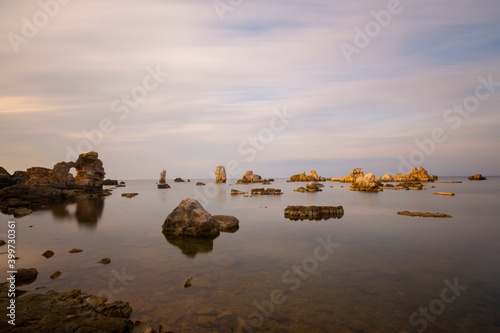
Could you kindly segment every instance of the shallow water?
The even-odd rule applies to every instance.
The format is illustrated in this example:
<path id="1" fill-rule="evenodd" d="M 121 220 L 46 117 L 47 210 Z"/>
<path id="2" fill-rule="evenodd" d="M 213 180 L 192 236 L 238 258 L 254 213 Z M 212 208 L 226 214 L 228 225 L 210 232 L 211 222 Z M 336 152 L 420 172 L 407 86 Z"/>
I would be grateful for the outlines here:
<path id="1" fill-rule="evenodd" d="M 231 324 L 239 316 L 242 331 L 305 332 L 415 332 L 426 326 L 426 332 L 500 332 L 500 264 L 500 221 L 497 209 L 500 205 L 500 177 L 491 177 L 486 181 L 473 182 L 461 177 L 443 178 L 439 180 L 462 180 L 461 184 L 433 184 L 437 188 L 423 191 L 404 191 L 388 190 L 378 193 L 351 192 L 348 184 L 326 182 L 322 192 L 302 193 L 292 191 L 305 184 L 288 182 L 279 179 L 271 185 L 241 185 L 217 184 L 205 179 L 206 187 L 195 186 L 196 180 L 184 183 L 168 182 L 173 188 L 158 190 L 154 181 L 127 181 L 127 188 L 116 188 L 107 199 L 54 207 L 17 220 L 18 267 L 36 267 L 39 271 L 38 280 L 22 289 L 43 291 L 50 290 L 66 291 L 77 288 L 84 292 L 130 302 L 134 310 L 131 318 L 160 323 L 176 332 L 193 331 L 205 332 L 218 331 L 222 313 L 230 310 Z M 198 242 L 168 240 L 160 233 L 163 221 L 182 199 L 195 196 L 211 214 L 235 215 L 240 221 L 240 229 L 233 233 L 223 233 L 215 239 Z M 286 205 L 343 205 L 345 212 L 343 218 L 318 221 L 292 221 L 283 217 Z M 257 187 L 281 188 L 285 195 L 244 197 L 229 195 L 231 188 L 247 191 Z M 454 279 L 467 288 L 448 303 L 440 301 L 446 280 L 453 284 Z M 439 212 L 453 215 L 452 219 L 440 219 L 400 216 L 395 213 L 401 210 Z M 426 317 L 418 314 L 410 324 L 409 316 L 428 306 L 434 306 Z M 0 233 L 5 233 L 10 216 L 1 215 Z M 6 255 L 2 254 L 0 264 L 2 278 L 6 277 Z M 329 240 L 333 244 L 330 254 L 319 245 Z M 121 197 L 123 192 L 139 192 L 138 196 L 130 199 Z M 456 192 L 454 197 L 432 195 L 432 192 Z M 48 249 L 56 254 L 48 260 L 40 255 Z M 111 265 L 96 263 L 104 256 L 112 259 Z M 52 280 L 48 277 L 57 270 L 63 273 L 59 279 Z M 82 248 L 84 252 L 73 254 L 67 253 L 71 248 Z M 184 289 L 184 281 L 192 276 L 192 286 Z M 271 299 L 281 304 L 269 305 Z"/>

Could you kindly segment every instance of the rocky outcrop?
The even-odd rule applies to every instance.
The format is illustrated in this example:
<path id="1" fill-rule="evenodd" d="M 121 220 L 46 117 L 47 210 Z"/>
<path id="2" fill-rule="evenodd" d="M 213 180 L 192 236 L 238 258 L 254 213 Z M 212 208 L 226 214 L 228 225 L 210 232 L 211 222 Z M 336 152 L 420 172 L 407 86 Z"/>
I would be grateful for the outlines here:
<path id="1" fill-rule="evenodd" d="M 227 215 L 214 215 L 213 217 L 219 225 L 220 232 L 221 231 L 236 231 L 239 227 L 239 221 L 236 217 Z"/>
<path id="2" fill-rule="evenodd" d="M 382 191 L 378 184 L 372 181 L 367 179 L 364 177 L 357 177 L 354 183 L 351 185 L 350 190 L 353 191 L 377 192 Z"/>
<path id="3" fill-rule="evenodd" d="M 400 183 L 396 185 L 395 186 L 391 184 L 387 184 L 384 186 L 383 187 L 384 189 L 403 190 L 425 190 L 427 189 L 423 187 L 423 184 L 416 182 L 403 182 L 405 183 Z"/>
<path id="4" fill-rule="evenodd" d="M 160 177 L 158 183 L 159 184 L 166 184 L 166 170 L 162 170 L 161 174 L 160 172 Z"/>
<path id="5" fill-rule="evenodd" d="M 363 176 L 366 178 L 366 179 L 375 183 L 378 185 L 381 185 L 381 178 L 376 176 L 372 173 L 369 173 Z"/>
<path id="6" fill-rule="evenodd" d="M 467 178 L 470 180 L 487 180 L 487 178 L 483 177 L 482 174 L 474 174 L 476 175 L 470 176 Z"/>
<path id="7" fill-rule="evenodd" d="M 121 196 L 124 197 L 128 198 L 132 198 L 138 195 L 140 193 L 122 193 Z"/>
<path id="8" fill-rule="evenodd" d="M 414 217 L 424 217 L 443 218 L 452 218 L 452 216 L 447 214 L 441 213 L 418 212 L 416 212 L 404 211 L 400 211 L 396 213 L 399 215 L 402 215 Z"/>
<path id="9" fill-rule="evenodd" d="M 106 179 L 103 181 L 103 185 L 111 186 L 115 185 L 119 185 L 118 180 Z"/>
<path id="10" fill-rule="evenodd" d="M 198 182 L 197 181 L 196 186 L 205 186 L 206 184 L 202 182 Z"/>
<path id="11" fill-rule="evenodd" d="M 417 168 L 413 168 L 408 174 L 408 176 L 412 179 L 410 180 L 414 180 L 422 182 L 432 182 L 438 180 L 438 177 L 429 173 L 422 167 Z"/>
<path id="12" fill-rule="evenodd" d="M 121 301 L 108 302 L 106 298 L 83 293 L 76 289 L 70 292 L 63 292 L 49 291 L 43 294 L 36 293 L 16 298 L 16 310 L 15 325 L 10 324 L 5 320 L 0 321 L 0 331 L 5 332 L 95 332 L 109 333 L 114 332 L 140 332 L 159 333 L 166 332 L 161 327 L 157 331 L 147 324 L 139 321 L 134 322 L 129 319 L 132 313 L 132 309 L 129 304 Z M 0 286 L 0 306 L 4 309 L 8 307 L 10 302 L 8 295 L 8 284 L 3 282 Z M 16 294 L 21 294 L 25 291 L 16 290 Z"/>
<path id="13" fill-rule="evenodd" d="M 216 183 L 225 183 L 226 181 L 226 176 L 225 167 L 223 166 L 217 166 L 215 172 Z"/>
<path id="14" fill-rule="evenodd" d="M 246 194 L 247 192 L 240 191 L 235 189 L 231 189 L 230 193 L 231 195 L 235 195 Z"/>
<path id="15" fill-rule="evenodd" d="M 260 183 L 262 180 L 261 176 L 256 174 L 255 173 L 254 175 L 252 170 L 247 170 L 249 171 L 246 171 L 242 178 L 236 182 L 239 184 Z"/>
<path id="16" fill-rule="evenodd" d="M 284 211 L 284 217 L 293 220 L 325 220 L 331 218 L 341 218 L 344 214 L 344 210 L 342 206 L 287 206 Z"/>
<path id="17" fill-rule="evenodd" d="M 0 191 L 0 210 L 5 213 L 10 214 L 17 208 L 36 209 L 43 205 L 49 204 L 56 201 L 73 200 L 100 197 L 104 196 L 102 188 L 105 173 L 102 162 L 98 157 L 97 152 L 88 152 L 80 155 L 76 162 L 61 162 L 56 164 L 53 169 L 38 167 L 29 168 L 26 172 L 16 171 L 11 178 L 15 180 L 17 184 L 2 188 Z M 71 168 L 76 168 L 77 174 L 75 178 L 70 172 Z M 16 201 L 16 205 L 12 204 L 12 200 Z M 23 202 L 22 206 L 19 205 L 19 201 Z"/>
<path id="18" fill-rule="evenodd" d="M 394 177 L 392 175 L 388 174 L 384 175 L 381 179 L 382 182 L 395 182 Z"/>
<path id="19" fill-rule="evenodd" d="M 11 186 L 16 184 L 18 182 L 2 167 L 0 167 L 0 189 Z"/>
<path id="20" fill-rule="evenodd" d="M 251 192 L 252 195 L 281 195 L 283 194 L 280 189 L 268 188 L 266 189 L 262 188 L 258 188 L 256 189 L 252 189 Z"/>
<path id="21" fill-rule="evenodd" d="M 335 182 L 338 179 L 338 181 L 346 183 L 354 183 L 358 177 L 364 177 L 363 169 L 359 168 L 355 168 L 353 169 L 352 169 L 349 175 L 344 177 L 338 178 L 335 178 Z M 332 177 L 332 181 L 334 180 Z"/>
<path id="22" fill-rule="evenodd" d="M 452 192 L 435 192 L 432 194 L 436 195 L 449 196 L 453 196 L 456 194 Z"/>
<path id="23" fill-rule="evenodd" d="M 176 178 L 175 177 L 174 182 L 184 182 L 186 181 L 181 178 Z"/>
<path id="24" fill-rule="evenodd" d="M 204 236 L 215 236 L 219 235 L 220 229 L 219 225 L 212 215 L 205 210 L 197 200 L 188 198 L 182 201 L 167 217 L 162 227 L 162 232 L 167 235 L 182 236 L 193 236 L 197 237 Z"/>
<path id="25" fill-rule="evenodd" d="M 301 174 L 294 175 L 290 177 L 289 182 L 295 182 L 302 181 L 306 182 L 315 181 L 323 181 L 327 180 L 323 177 L 319 176 L 315 170 L 311 170 L 309 176 L 308 174 L 307 176 L 305 172 L 299 173 Z"/>

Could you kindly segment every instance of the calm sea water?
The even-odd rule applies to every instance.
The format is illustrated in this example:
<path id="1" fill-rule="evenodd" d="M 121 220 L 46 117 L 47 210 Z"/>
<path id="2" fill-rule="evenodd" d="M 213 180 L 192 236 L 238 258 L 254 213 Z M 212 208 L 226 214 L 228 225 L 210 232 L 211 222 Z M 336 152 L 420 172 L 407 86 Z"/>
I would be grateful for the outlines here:
<path id="1" fill-rule="evenodd" d="M 17 219 L 18 267 L 36 267 L 40 273 L 36 282 L 20 288 L 38 292 L 50 290 L 67 291 L 77 288 L 84 292 L 129 302 L 134 310 L 132 318 L 159 323 L 176 332 L 217 332 L 221 316 L 240 317 L 241 331 L 302 332 L 417 332 L 479 332 L 500 332 L 500 217 L 500 177 L 474 182 L 461 177 L 443 178 L 439 180 L 462 180 L 461 184 L 433 184 L 437 188 L 423 191 L 385 191 L 378 193 L 349 192 L 349 184 L 326 182 L 322 192 L 312 193 L 293 192 L 304 183 L 288 183 L 283 179 L 265 186 L 220 184 L 205 179 L 206 187 L 195 186 L 196 180 L 184 183 L 168 182 L 173 188 L 158 190 L 155 180 L 127 181 L 127 187 L 115 189 L 107 199 L 58 206 Z M 240 221 L 240 229 L 233 233 L 223 233 L 215 239 L 195 242 L 167 240 L 160 231 L 166 216 L 186 197 L 197 197 L 197 192 L 201 202 L 211 214 L 235 215 Z M 286 205 L 343 205 L 346 214 L 341 218 L 318 221 L 292 221 L 284 218 L 283 212 Z M 228 194 L 232 188 L 247 191 L 257 187 L 281 188 L 285 195 L 242 197 Z M 396 215 L 399 210 L 438 212 L 453 215 L 451 219 L 420 218 Z M 1 215 L 0 231 L 4 240 L 10 216 Z M 6 277 L 6 254 L 2 253 L 0 261 L 2 278 Z M 120 196 L 125 192 L 138 192 L 139 196 L 129 199 Z M 457 193 L 454 197 L 432 195 L 437 191 Z M 40 255 L 48 249 L 56 254 L 49 260 Z M 112 259 L 111 265 L 96 263 L 104 256 Z M 52 280 L 48 277 L 57 270 L 63 273 L 59 279 Z M 334 243 L 329 252 L 319 246 L 326 242 Z M 192 276 L 192 287 L 184 288 L 185 280 Z M 68 254 L 71 248 L 84 249 L 82 253 Z M 462 290 L 451 291 L 449 285 L 456 283 Z"/>

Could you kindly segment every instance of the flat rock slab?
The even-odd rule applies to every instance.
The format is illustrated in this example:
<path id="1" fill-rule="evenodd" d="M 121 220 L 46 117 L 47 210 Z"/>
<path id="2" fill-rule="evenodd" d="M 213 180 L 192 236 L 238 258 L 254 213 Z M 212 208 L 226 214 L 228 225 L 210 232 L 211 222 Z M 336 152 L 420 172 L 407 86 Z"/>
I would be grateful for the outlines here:
<path id="1" fill-rule="evenodd" d="M 341 218 L 344 214 L 344 210 L 342 206 L 287 206 L 284 211 L 284 217 L 293 220 L 319 220 L 333 218 Z"/>
<path id="2" fill-rule="evenodd" d="M 437 195 L 450 196 L 454 196 L 455 194 L 456 193 L 448 192 L 435 192 L 432 194 Z"/>
<path id="3" fill-rule="evenodd" d="M 281 189 L 267 188 L 269 189 L 260 188 L 256 188 L 258 189 L 252 189 L 251 192 L 252 195 L 282 195 Z"/>
<path id="4" fill-rule="evenodd" d="M 140 193 L 122 193 L 121 195 L 122 197 L 131 198 L 136 196 Z"/>
<path id="5" fill-rule="evenodd" d="M 452 216 L 447 214 L 441 213 L 418 212 L 416 212 L 404 211 L 400 211 L 396 214 L 401 215 L 416 217 L 423 217 L 442 218 L 452 218 Z"/>

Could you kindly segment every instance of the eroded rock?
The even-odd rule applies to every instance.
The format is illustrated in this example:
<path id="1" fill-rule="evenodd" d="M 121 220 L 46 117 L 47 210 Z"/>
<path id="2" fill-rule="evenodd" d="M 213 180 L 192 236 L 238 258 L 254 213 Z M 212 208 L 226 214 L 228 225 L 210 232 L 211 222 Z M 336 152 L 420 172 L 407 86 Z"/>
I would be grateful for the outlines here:
<path id="1" fill-rule="evenodd" d="M 205 210 L 197 200 L 188 198 L 181 201 L 181 202 L 167 217 L 162 227 L 162 232 L 167 235 L 184 236 L 216 236 L 220 233 L 219 225 L 212 215 Z"/>
<path id="2" fill-rule="evenodd" d="M 216 183 L 225 183 L 226 181 L 226 174 L 225 167 L 223 166 L 217 166 L 215 172 Z"/>
<path id="3" fill-rule="evenodd" d="M 344 210 L 342 206 L 287 206 L 284 211 L 284 216 L 292 220 L 319 220 L 333 218 L 341 218 L 344 214 Z"/>
<path id="4" fill-rule="evenodd" d="M 487 178 L 483 177 L 482 174 L 474 174 L 476 175 L 470 176 L 467 178 L 470 180 L 487 180 Z"/>

